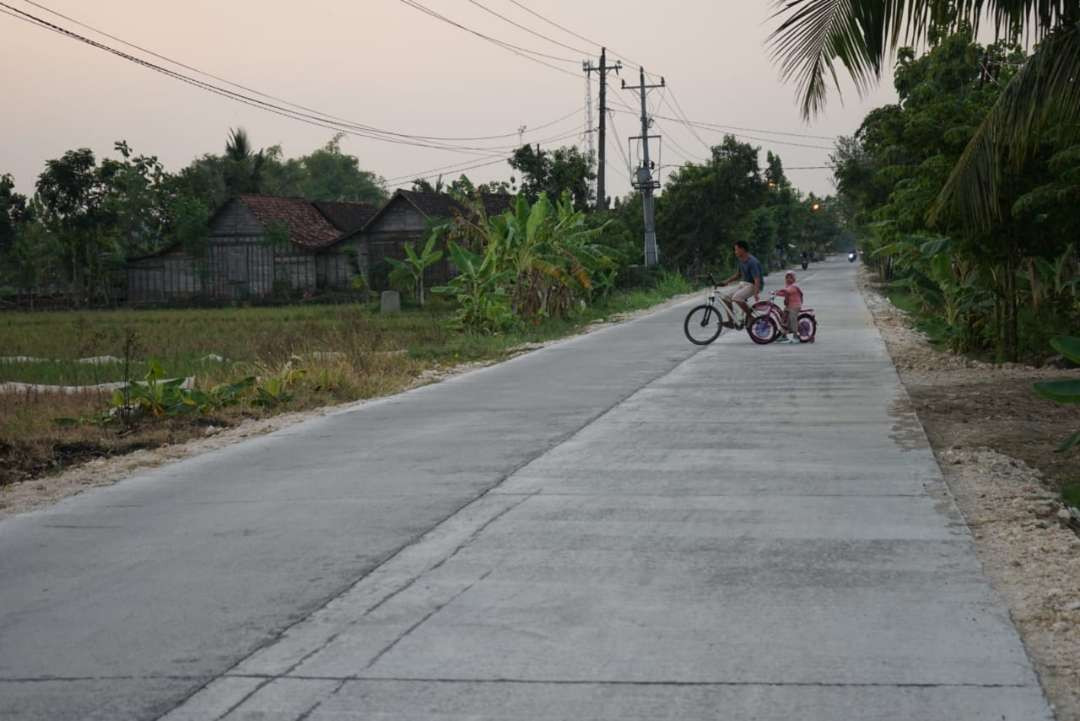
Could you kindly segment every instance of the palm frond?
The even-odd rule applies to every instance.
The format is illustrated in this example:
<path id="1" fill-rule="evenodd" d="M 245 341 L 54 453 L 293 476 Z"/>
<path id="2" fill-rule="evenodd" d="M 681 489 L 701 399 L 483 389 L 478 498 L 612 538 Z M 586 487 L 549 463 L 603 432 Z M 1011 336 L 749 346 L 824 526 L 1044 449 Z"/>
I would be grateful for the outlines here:
<path id="1" fill-rule="evenodd" d="M 974 230 L 985 230 L 1002 217 L 1000 198 L 1002 174 L 1008 168 L 1019 169 L 1038 148 L 1043 129 L 1053 122 L 1062 121 L 1075 123 L 1080 116 L 1080 59 L 1080 23 L 1074 22 L 1057 29 L 1046 38 L 1007 84 L 968 144 L 931 209 L 928 219 L 931 224 L 939 222 L 947 211 L 954 213 L 961 224 Z"/>
<path id="2" fill-rule="evenodd" d="M 848 71 L 860 93 L 864 93 L 878 81 L 888 59 L 901 43 L 918 45 L 926 41 L 933 29 L 952 30 L 964 25 L 972 27 L 977 34 L 981 21 L 989 18 L 998 36 L 1023 28 L 1029 41 L 1037 41 L 1076 13 L 1076 0 L 875 0 L 776 0 L 773 18 L 781 18 L 781 23 L 768 39 L 774 61 L 778 63 L 785 81 L 796 81 L 804 118 L 809 119 L 824 109 L 828 78 L 839 89 L 836 68 L 837 61 Z"/>

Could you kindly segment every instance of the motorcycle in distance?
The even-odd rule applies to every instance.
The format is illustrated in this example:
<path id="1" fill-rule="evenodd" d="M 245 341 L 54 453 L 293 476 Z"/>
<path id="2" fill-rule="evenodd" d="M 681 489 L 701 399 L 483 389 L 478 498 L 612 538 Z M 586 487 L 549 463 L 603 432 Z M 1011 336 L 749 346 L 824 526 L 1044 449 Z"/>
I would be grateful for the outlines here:
<path id="1" fill-rule="evenodd" d="M 851 250 L 848 254 L 848 258 L 849 262 L 853 263 L 855 262 L 857 258 L 857 254 L 855 250 Z"/>

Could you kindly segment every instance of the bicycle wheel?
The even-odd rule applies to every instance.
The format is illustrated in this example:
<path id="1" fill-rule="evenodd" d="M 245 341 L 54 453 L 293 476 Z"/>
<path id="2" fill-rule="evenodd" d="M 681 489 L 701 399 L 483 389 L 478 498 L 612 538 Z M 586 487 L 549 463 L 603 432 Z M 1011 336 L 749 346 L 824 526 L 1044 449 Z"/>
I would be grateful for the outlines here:
<path id="1" fill-rule="evenodd" d="M 809 342 L 811 343 L 815 341 L 817 326 L 816 319 L 812 316 L 808 314 L 801 314 L 798 318 L 798 338 L 800 342 L 805 343 Z"/>
<path id="2" fill-rule="evenodd" d="M 693 344 L 705 346 L 711 343 L 720 335 L 723 326 L 720 311 L 708 304 L 703 304 L 692 309 L 685 318 L 684 325 L 684 331 L 686 336 Z"/>
<path id="3" fill-rule="evenodd" d="M 760 345 L 771 343 L 779 336 L 780 330 L 775 320 L 771 316 L 765 315 L 751 318 L 747 328 L 747 332 L 753 342 Z"/>

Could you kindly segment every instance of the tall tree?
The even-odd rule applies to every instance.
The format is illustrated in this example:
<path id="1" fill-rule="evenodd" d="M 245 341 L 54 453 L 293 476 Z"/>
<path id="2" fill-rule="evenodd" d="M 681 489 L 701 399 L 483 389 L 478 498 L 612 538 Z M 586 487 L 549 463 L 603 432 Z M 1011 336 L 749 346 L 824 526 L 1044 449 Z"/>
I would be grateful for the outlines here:
<path id="1" fill-rule="evenodd" d="M 68 151 L 60 158 L 47 161 L 45 171 L 38 177 L 36 198 L 41 210 L 41 219 L 45 226 L 58 240 L 63 252 L 72 301 L 84 304 L 106 291 L 103 260 L 116 250 L 116 238 L 111 232 L 111 220 L 105 201 L 108 189 L 97 166 L 93 151 L 85 149 Z"/>
<path id="2" fill-rule="evenodd" d="M 520 191 L 531 201 L 537 200 L 542 193 L 551 198 L 560 198 L 565 193 L 570 193 L 575 209 L 584 210 L 592 206 L 593 196 L 590 183 L 596 176 L 592 168 L 592 159 L 575 147 L 562 147 L 552 151 L 547 151 L 528 145 L 523 145 L 515 151 L 509 162 L 510 166 L 521 173 Z"/>
<path id="3" fill-rule="evenodd" d="M 837 64 L 844 66 L 862 92 L 879 79 L 886 62 L 900 45 L 932 44 L 948 33 L 965 27 L 977 29 L 989 17 L 998 35 L 1032 37 L 1040 43 L 1007 83 L 995 102 L 983 115 L 959 159 L 954 163 L 930 213 L 933 220 L 953 210 L 968 228 L 985 230 L 1004 215 L 1000 196 L 1006 168 L 1019 169 L 1039 150 L 1042 134 L 1056 123 L 1076 124 L 1080 117 L 1080 85 L 1074 80 L 1080 72 L 1080 3 L 1071 0 L 821 0 L 787 0 L 775 14 L 782 21 L 770 39 L 784 76 L 796 82 L 806 118 L 824 109 L 828 76 L 836 80 Z"/>
<path id="4" fill-rule="evenodd" d="M 263 167 L 266 159 L 263 151 L 254 152 L 247 132 L 242 128 L 230 129 L 225 148 L 225 186 L 229 196 L 241 194 L 262 192 L 263 178 Z"/>
<path id="5" fill-rule="evenodd" d="M 725 137 L 720 145 L 713 147 L 711 162 L 703 165 L 686 163 L 673 175 L 658 202 L 657 228 L 665 261 L 677 267 L 699 269 L 718 265 L 729 266 L 733 242 L 746 238 L 751 211 L 764 204 L 768 187 L 762 175 L 758 157 L 759 149 L 738 141 L 731 135 Z M 755 252 L 768 253 L 769 248 L 754 248 Z"/>
<path id="6" fill-rule="evenodd" d="M 28 208 L 27 197 L 14 191 L 14 178 L 9 174 L 0 175 L 0 253 L 2 253 L 14 243 L 18 227 L 28 219 Z"/>

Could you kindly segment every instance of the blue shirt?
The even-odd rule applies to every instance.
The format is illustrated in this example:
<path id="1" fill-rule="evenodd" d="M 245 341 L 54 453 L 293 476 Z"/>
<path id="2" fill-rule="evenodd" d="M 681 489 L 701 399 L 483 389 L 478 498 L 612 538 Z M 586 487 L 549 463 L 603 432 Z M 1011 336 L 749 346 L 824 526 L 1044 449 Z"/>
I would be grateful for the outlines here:
<path id="1" fill-rule="evenodd" d="M 739 261 L 740 270 L 743 281 L 753 284 L 756 277 L 760 281 L 759 286 L 764 287 L 763 274 L 763 269 L 757 258 L 749 254 L 745 261 Z"/>

